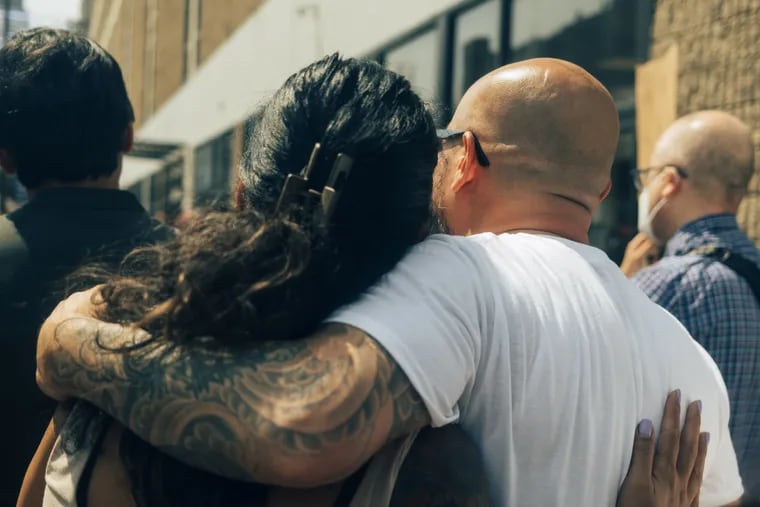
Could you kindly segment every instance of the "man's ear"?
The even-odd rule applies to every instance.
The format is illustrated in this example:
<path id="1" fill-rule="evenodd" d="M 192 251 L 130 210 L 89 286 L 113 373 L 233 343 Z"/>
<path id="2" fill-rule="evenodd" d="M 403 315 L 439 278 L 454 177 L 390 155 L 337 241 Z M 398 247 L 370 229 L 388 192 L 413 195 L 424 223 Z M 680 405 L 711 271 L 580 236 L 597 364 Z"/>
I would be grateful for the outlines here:
<path id="1" fill-rule="evenodd" d="M 246 203 L 245 192 L 245 188 L 242 180 L 238 180 L 235 188 L 234 195 L 234 205 L 237 211 L 241 211 L 245 210 L 247 206 Z"/>
<path id="2" fill-rule="evenodd" d="M 134 127 L 133 123 L 129 123 L 126 128 L 124 133 L 124 137 L 122 147 L 122 153 L 127 153 L 131 152 L 134 147 Z"/>
<path id="3" fill-rule="evenodd" d="M 456 165 L 452 183 L 452 191 L 457 192 L 465 186 L 475 180 L 480 169 L 476 153 L 474 135 L 470 132 L 465 132 L 462 137 L 463 149 L 463 153 Z"/>
<path id="4" fill-rule="evenodd" d="M 664 179 L 661 196 L 664 198 L 672 198 L 681 192 L 684 184 L 684 181 L 675 168 L 669 167 L 664 170 L 663 178 Z"/>
<path id="5" fill-rule="evenodd" d="M 609 179 L 607 184 L 602 192 L 599 197 L 599 201 L 600 203 L 604 201 L 609 195 L 609 192 L 610 194 L 612 187 L 612 183 Z"/>
<path id="6" fill-rule="evenodd" d="M 10 154 L 7 149 L 0 149 L 0 167 L 4 173 L 9 175 L 13 175 L 17 173 L 17 168 Z"/>

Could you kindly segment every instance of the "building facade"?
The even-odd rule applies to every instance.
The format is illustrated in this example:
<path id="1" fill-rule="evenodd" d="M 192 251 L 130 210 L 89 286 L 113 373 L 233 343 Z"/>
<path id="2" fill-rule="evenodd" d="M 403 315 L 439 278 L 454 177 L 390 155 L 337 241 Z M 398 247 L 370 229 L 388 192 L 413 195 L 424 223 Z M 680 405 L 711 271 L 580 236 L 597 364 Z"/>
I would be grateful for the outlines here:
<path id="1" fill-rule="evenodd" d="M 192 198 L 185 204 L 185 188 L 190 187 L 184 173 L 185 151 L 193 148 L 180 143 L 166 143 L 139 136 L 141 127 L 154 116 L 175 93 L 191 81 L 195 73 L 247 18 L 262 4 L 264 0 L 227 0 L 223 2 L 207 0 L 82 0 L 83 23 L 90 37 L 105 47 L 120 63 L 135 112 L 138 137 L 134 151 L 124 162 L 122 185 L 133 191 L 156 216 L 171 220 L 181 212 L 183 206 L 188 207 L 195 203 Z M 227 190 L 229 175 L 221 181 L 218 174 L 211 182 L 220 194 Z M 234 165 L 232 161 L 222 159 L 218 164 Z M 204 163 L 205 150 L 200 150 L 200 162 Z M 210 199 L 207 192 L 198 198 Z M 205 175 L 210 172 L 204 169 L 198 173 Z"/>
<path id="2" fill-rule="evenodd" d="M 720 109 L 735 115 L 753 127 L 756 150 L 756 172 L 739 214 L 740 223 L 756 243 L 760 244 L 760 177 L 757 169 L 760 165 L 760 74 L 756 63 L 760 49 L 760 0 L 657 0 L 654 16 L 651 53 L 654 58 L 661 57 L 668 51 L 677 51 L 675 75 L 675 115 L 679 116 L 704 109 Z"/>
<path id="3" fill-rule="evenodd" d="M 0 12 L 2 28 L 2 45 L 8 40 L 17 32 L 27 29 L 29 26 L 29 18 L 28 14 L 24 9 L 22 0 L 2 0 L 0 3 Z M 0 214 L 11 211 L 27 201 L 27 197 L 26 192 L 15 177 L 8 177 L 0 171 Z"/>
<path id="4" fill-rule="evenodd" d="M 82 9 L 89 36 L 105 47 L 120 62 L 135 110 L 137 127 L 151 116 L 176 92 L 243 21 L 261 4 L 264 0 L 226 0 L 222 2 L 205 0 L 84 0 Z"/>
<path id="5" fill-rule="evenodd" d="M 594 219 L 592 241 L 618 259 L 635 228 L 635 197 L 628 175 L 635 162 L 634 74 L 636 64 L 648 59 L 653 5 L 651 0 L 414 0 L 330 0 L 225 0 L 224 23 L 210 21 L 219 2 L 192 0 L 89 0 L 90 34 L 113 53 L 122 64 L 138 116 L 138 144 L 136 154 L 125 165 L 122 185 L 137 193 L 154 214 L 171 218 L 180 210 L 205 205 L 227 197 L 252 124 L 251 114 L 291 73 L 327 53 L 338 51 L 345 55 L 375 59 L 408 77 L 418 92 L 436 106 L 443 125 L 468 86 L 487 71 L 511 61 L 540 56 L 560 57 L 578 63 L 593 72 L 612 91 L 621 112 L 622 137 L 613 173 L 614 192 Z"/>
<path id="6" fill-rule="evenodd" d="M 24 8 L 22 0 L 3 0 L 0 3 L 0 13 L 2 13 L 2 27 L 3 43 L 9 39 L 15 33 L 29 27 L 29 17 Z"/>

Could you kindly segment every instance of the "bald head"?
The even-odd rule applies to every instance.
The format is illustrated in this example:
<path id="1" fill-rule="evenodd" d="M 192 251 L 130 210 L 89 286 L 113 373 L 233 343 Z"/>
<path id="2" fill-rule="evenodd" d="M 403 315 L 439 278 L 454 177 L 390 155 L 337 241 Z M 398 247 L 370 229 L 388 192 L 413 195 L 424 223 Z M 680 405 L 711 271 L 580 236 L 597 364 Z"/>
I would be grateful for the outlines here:
<path id="1" fill-rule="evenodd" d="M 617 111 L 612 97 L 602 84 L 582 68 L 562 60 L 542 58 L 515 63 L 493 71 L 474 84 L 463 97 L 451 123 L 451 128 L 474 131 L 483 142 L 499 143 L 505 154 L 503 160 L 511 178 L 522 176 L 532 181 L 549 186 L 551 191 L 568 193 L 575 198 L 597 197 L 608 183 L 619 136 L 619 123 Z"/>
<path id="2" fill-rule="evenodd" d="M 736 117 L 722 111 L 702 111 L 682 117 L 671 125 L 660 138 L 655 147 L 651 161 L 653 166 L 676 164 L 686 170 L 691 184 L 707 199 L 720 197 L 730 201 L 740 200 L 745 194 L 754 170 L 754 150 L 750 128 Z"/>

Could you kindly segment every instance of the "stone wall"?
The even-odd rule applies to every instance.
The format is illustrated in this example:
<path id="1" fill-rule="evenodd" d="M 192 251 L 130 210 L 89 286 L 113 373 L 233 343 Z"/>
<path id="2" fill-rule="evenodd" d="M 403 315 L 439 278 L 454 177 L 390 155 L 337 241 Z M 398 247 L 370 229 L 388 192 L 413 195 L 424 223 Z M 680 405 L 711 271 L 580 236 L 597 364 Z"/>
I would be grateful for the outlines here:
<path id="1" fill-rule="evenodd" d="M 673 43 L 678 45 L 678 92 L 677 111 L 679 116 L 702 109 L 720 109 L 735 115 L 753 127 L 756 147 L 756 173 L 739 214 L 739 221 L 756 243 L 760 244 L 760 118 L 760 6 L 760 0 L 657 0 L 653 26 L 652 57 L 661 56 Z"/>

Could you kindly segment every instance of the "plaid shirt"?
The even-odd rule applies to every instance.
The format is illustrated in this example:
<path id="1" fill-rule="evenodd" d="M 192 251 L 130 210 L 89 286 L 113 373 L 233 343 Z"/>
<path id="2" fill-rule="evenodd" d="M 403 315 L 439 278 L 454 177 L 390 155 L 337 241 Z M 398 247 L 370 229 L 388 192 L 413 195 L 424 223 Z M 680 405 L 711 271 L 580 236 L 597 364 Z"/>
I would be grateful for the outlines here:
<path id="1" fill-rule="evenodd" d="M 635 275 L 634 280 L 649 297 L 669 311 L 682 322 L 692 335 L 712 356 L 722 372 L 731 402 L 731 414 L 730 429 L 746 490 L 754 497 L 760 498 L 760 306 L 746 282 L 733 271 L 717 261 L 687 254 L 694 249 L 708 245 L 723 247 L 760 265 L 760 251 L 739 228 L 734 215 L 721 214 L 705 216 L 682 227 L 667 243 L 663 259 Z"/>

